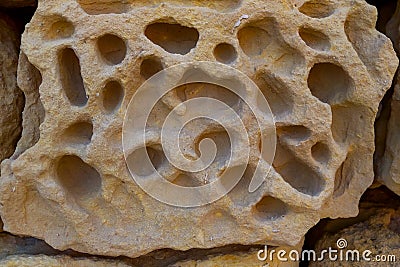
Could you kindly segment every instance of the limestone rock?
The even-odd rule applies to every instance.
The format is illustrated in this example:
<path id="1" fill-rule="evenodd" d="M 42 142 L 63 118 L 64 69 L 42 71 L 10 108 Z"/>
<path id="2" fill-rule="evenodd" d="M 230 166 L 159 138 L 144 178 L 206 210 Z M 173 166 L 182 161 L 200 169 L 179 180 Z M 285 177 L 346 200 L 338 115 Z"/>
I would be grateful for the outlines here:
<path id="1" fill-rule="evenodd" d="M 94 266 L 103 267 L 126 267 L 131 266 L 117 260 L 108 260 L 92 258 L 75 258 L 67 256 L 51 256 L 39 255 L 35 256 L 29 255 L 19 255 L 17 256 L 10 256 L 0 260 L 0 265 L 7 267 L 13 267 L 17 266 L 22 267 L 28 267 L 32 266 L 43 267 L 65 267 L 69 266 L 80 267 Z"/>
<path id="2" fill-rule="evenodd" d="M 19 81 L 31 105 L 25 108 L 23 137 L 14 156 L 2 164 L 2 176 L 0 180 L 0 211 L 5 230 L 11 233 L 38 237 L 61 251 L 70 248 L 80 252 L 112 256 L 124 255 L 134 257 L 162 248 L 182 250 L 223 246 L 229 244 L 296 245 L 309 229 L 323 217 L 356 216 L 359 197 L 373 181 L 374 121 L 380 100 L 389 86 L 398 63 L 389 39 L 375 30 L 376 10 L 362 1 L 249 1 L 177 1 L 110 1 L 66 0 L 60 6 L 58 0 L 42 0 L 23 36 L 21 66 L 19 70 Z M 249 177 L 260 158 L 252 157 L 242 181 L 226 196 L 212 204 L 196 208 L 178 208 L 161 203 L 143 192 L 129 175 L 122 150 L 121 134 L 124 117 L 130 98 L 144 81 L 164 68 L 188 61 L 219 61 L 243 72 L 255 81 L 270 104 L 276 123 L 278 142 L 273 168 L 261 187 L 253 193 L 248 193 Z M 169 111 L 187 98 L 204 96 L 220 99 L 238 111 L 245 123 L 250 123 L 236 95 L 229 94 L 222 88 L 191 84 L 165 97 L 149 123 L 152 131 L 159 128 Z M 201 180 L 169 166 L 158 143 L 154 141 L 147 149 L 156 168 L 172 171 L 165 178 L 175 183 L 192 186 Z M 200 138 L 208 137 L 214 140 L 220 150 L 221 162 L 217 162 L 221 172 L 230 147 L 224 131 L 208 133 L 204 123 L 201 133 L 190 132 Z M 253 152 L 259 149 L 260 133 L 252 131 L 250 135 L 250 145 Z M 192 157 L 196 156 L 195 141 L 187 150 Z M 45 114 L 40 107 L 38 90 Z M 38 89 L 40 73 L 43 81 Z M 211 179 L 219 176 L 214 172 Z"/>
<path id="3" fill-rule="evenodd" d="M 315 262 L 311 262 L 310 266 L 314 267 L 321 266 L 341 266 L 345 267 L 350 266 L 354 266 L 358 267 L 365 266 L 379 266 L 383 267 L 390 266 L 397 266 L 393 259 L 389 260 L 388 256 L 394 255 L 397 262 L 400 256 L 400 227 L 400 210 L 384 208 L 372 208 L 365 211 L 363 216 L 371 216 L 367 220 L 353 225 L 342 230 L 333 235 L 325 234 L 317 244 L 316 251 L 319 253 L 324 249 L 331 247 L 336 249 L 337 240 L 344 239 L 347 241 L 347 246 L 343 250 L 345 254 L 350 250 L 358 250 L 360 253 L 360 259 L 362 259 L 362 254 L 365 250 L 369 250 L 373 253 L 369 257 L 373 258 L 377 256 L 382 257 L 377 259 L 387 259 L 383 262 L 349 261 L 330 261 L 328 257 L 323 261 Z"/>
<path id="4" fill-rule="evenodd" d="M 222 255 L 215 256 L 200 260 L 191 260 L 178 262 L 169 266 L 174 267 L 240 267 L 244 266 L 249 267 L 258 267 L 262 266 L 277 267 L 298 267 L 300 262 L 282 262 L 277 259 L 278 258 L 274 256 L 273 261 L 268 260 L 264 261 L 260 261 L 257 256 L 258 250 L 252 250 L 246 253 L 242 253 Z M 277 249 L 286 249 L 282 247 L 274 248 Z M 288 250 L 295 248 L 285 248 Z M 301 254 L 301 249 L 297 249 Z"/>
<path id="5" fill-rule="evenodd" d="M 386 133 L 386 142 L 383 157 L 378 160 L 378 180 L 381 182 L 397 194 L 400 195 L 400 156 L 399 158 L 400 150 L 400 138 L 399 134 L 400 130 L 400 89 L 399 78 L 397 78 L 397 83 L 395 86 L 393 95 L 390 103 L 391 107 L 390 111 L 390 115 L 387 126 Z"/>
<path id="6" fill-rule="evenodd" d="M 21 133 L 21 116 L 23 105 L 23 97 L 21 92 L 17 86 L 17 77 L 18 47 L 19 43 L 16 29 L 12 24 L 10 20 L 4 16 L 0 15 L 0 85 L 0 109 L 3 113 L 0 117 L 0 161 L 11 156 L 15 149 L 16 144 Z"/>

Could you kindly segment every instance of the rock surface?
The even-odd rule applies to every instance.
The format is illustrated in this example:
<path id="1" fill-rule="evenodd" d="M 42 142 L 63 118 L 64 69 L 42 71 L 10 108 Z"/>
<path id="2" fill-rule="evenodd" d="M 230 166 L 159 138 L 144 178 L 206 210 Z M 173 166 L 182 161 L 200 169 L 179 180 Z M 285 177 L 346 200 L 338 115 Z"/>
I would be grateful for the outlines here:
<path id="1" fill-rule="evenodd" d="M 395 86 L 391 101 L 389 104 L 390 106 L 390 114 L 386 130 L 385 148 L 383 156 L 378 161 L 378 180 L 381 182 L 397 194 L 400 195 L 400 134 L 400 88 L 399 79 L 397 76 L 397 83 Z"/>
<path id="2" fill-rule="evenodd" d="M 6 267 L 16 267 L 14 266 L 23 267 L 28 267 L 32 266 L 43 267 L 65 267 L 69 266 L 80 267 L 96 266 L 101 267 L 129 267 L 130 265 L 120 262 L 117 260 L 108 260 L 92 258 L 75 258 L 67 256 L 51 256 L 39 255 L 35 256 L 27 255 L 21 255 L 17 256 L 10 256 L 0 260 L 0 265 Z"/>
<path id="3" fill-rule="evenodd" d="M 21 134 L 21 115 L 23 107 L 23 96 L 17 85 L 17 73 L 18 51 L 19 42 L 17 32 L 11 21 L 3 15 L 0 14 L 0 95 L 0 109 L 2 112 L 2 116 L 0 116 L 0 161 L 11 156 L 14 152 L 16 143 Z"/>
<path id="4" fill-rule="evenodd" d="M 258 250 L 253 250 L 246 253 L 229 254 L 210 257 L 206 259 L 198 260 L 190 260 L 178 262 L 174 264 L 170 265 L 170 267 L 240 267 L 244 266 L 249 267 L 258 267 L 262 266 L 275 267 L 298 267 L 300 263 L 296 262 L 283 262 L 279 261 L 275 256 L 272 260 L 260 261 L 257 256 Z M 281 250 L 285 250 L 287 251 L 295 248 L 289 248 L 279 247 L 273 249 Z M 298 251 L 302 249 L 297 248 L 297 252 Z"/>
<path id="5" fill-rule="evenodd" d="M 324 217 L 356 216 L 359 197 L 373 181 L 374 121 L 379 102 L 390 84 L 398 63 L 389 40 L 375 30 L 376 10 L 362 1 L 293 1 L 290 6 L 287 1 L 168 1 L 151 5 L 144 1 L 128 1 L 118 2 L 79 0 L 65 0 L 61 6 L 57 0 L 43 0 L 23 36 L 19 83 L 27 98 L 24 114 L 24 132 L 14 157 L 2 163 L 0 186 L 0 212 L 6 232 L 37 237 L 58 249 L 69 249 L 99 255 L 136 257 L 161 248 L 184 250 L 192 248 L 207 248 L 232 244 L 297 245 L 306 231 Z M 247 192 L 249 182 L 245 177 L 230 194 L 210 205 L 189 209 L 179 208 L 160 203 L 143 192 L 130 177 L 124 159 L 121 143 L 121 130 L 127 103 L 142 82 L 163 68 L 194 60 L 219 61 L 242 71 L 255 81 L 269 102 L 276 121 L 278 144 L 272 171 L 260 188 L 252 194 Z M 223 89 L 195 86 L 165 97 L 158 116 L 162 116 L 190 95 L 220 98 L 236 107 L 237 99 L 226 94 Z M 214 140 L 221 140 L 222 151 L 229 150 L 223 132 L 217 132 Z M 151 148 L 154 157 L 164 164 L 162 152 L 157 145 Z M 258 133 L 253 131 L 251 149 L 258 150 Z M 247 173 L 261 159 L 252 158 Z M 155 129 L 161 125 L 156 119 L 151 122 Z"/>
<path id="6" fill-rule="evenodd" d="M 357 223 L 338 232 L 332 235 L 325 234 L 317 244 L 316 251 L 321 251 L 330 247 L 337 249 L 336 244 L 338 239 L 345 239 L 347 242 L 347 247 L 343 249 L 344 253 L 349 250 L 356 250 L 360 251 L 360 260 L 363 251 L 369 250 L 373 253 L 369 256 L 375 259 L 374 262 L 358 261 L 360 262 L 348 261 L 331 261 L 327 258 L 323 261 L 317 262 L 313 262 L 309 265 L 313 267 L 322 266 L 344 266 L 342 267 L 353 266 L 359 267 L 364 266 L 397 266 L 400 255 L 400 210 L 388 208 L 372 208 L 364 211 L 361 215 L 367 218 L 364 222 Z M 396 261 L 388 260 L 389 255 L 395 255 Z M 387 259 L 384 262 L 376 262 L 381 259 Z M 382 258 L 374 258 L 378 255 Z"/>

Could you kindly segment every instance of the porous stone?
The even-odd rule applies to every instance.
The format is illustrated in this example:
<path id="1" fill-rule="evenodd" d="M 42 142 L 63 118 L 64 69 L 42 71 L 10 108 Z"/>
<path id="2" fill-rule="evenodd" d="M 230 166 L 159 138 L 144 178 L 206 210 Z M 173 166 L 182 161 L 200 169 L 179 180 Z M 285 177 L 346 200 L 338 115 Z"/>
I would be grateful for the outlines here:
<path id="1" fill-rule="evenodd" d="M 375 29 L 376 9 L 360 0 L 352 1 L 203 1 L 130 1 L 119 2 L 78 0 L 65 0 L 61 6 L 57 0 L 39 1 L 38 9 L 23 35 L 21 64 L 19 81 L 26 95 L 30 92 L 32 101 L 38 105 L 24 114 L 24 120 L 35 122 L 23 135 L 19 151 L 12 159 L 3 162 L 0 184 L 0 213 L 4 222 L 4 229 L 13 233 L 38 237 L 58 249 L 73 249 L 81 252 L 112 256 L 124 255 L 134 257 L 162 248 L 182 250 L 240 244 L 296 245 L 307 231 L 322 218 L 356 216 L 359 197 L 373 181 L 374 121 L 380 100 L 389 86 L 398 63 L 390 41 Z M 248 193 L 249 178 L 258 161 L 265 162 L 263 158 L 256 158 L 259 142 L 259 131 L 250 132 L 251 157 L 244 177 L 228 195 L 209 205 L 190 209 L 170 206 L 153 199 L 139 188 L 130 176 L 125 164 L 121 141 L 122 124 L 129 100 L 142 83 L 160 70 L 179 63 L 202 60 L 222 62 L 245 73 L 257 84 L 270 105 L 276 122 L 278 144 L 272 170 L 260 188 L 252 193 Z M 252 121 L 243 110 L 239 99 L 222 88 L 196 84 L 181 88 L 163 98 L 156 115 L 149 122 L 152 131 L 159 130 L 166 115 L 174 107 L 188 98 L 206 96 L 221 99 L 237 111 L 246 125 Z M 177 184 L 195 187 L 202 178 L 172 168 L 164 158 L 162 149 L 155 140 L 146 149 L 153 159 L 155 167 L 170 170 L 166 179 Z M 206 137 L 212 138 L 221 152 L 217 165 L 222 173 L 230 148 L 225 131 L 207 132 L 207 125 L 203 123 L 201 132 L 191 132 L 200 140 Z M 33 83 L 22 86 L 26 74 L 35 78 Z M 195 142 L 187 148 L 190 155 L 196 155 Z M 219 175 L 205 171 L 212 181 Z M 39 95 L 43 104 L 44 116 L 38 103 Z M 36 69 L 36 75 L 22 69 Z M 39 71 L 43 79 L 38 89 Z"/>
<path id="2" fill-rule="evenodd" d="M 0 117 L 0 161 L 11 156 L 14 152 L 17 141 L 21 134 L 21 115 L 23 107 L 23 96 L 17 85 L 17 74 L 18 48 L 19 44 L 17 31 L 11 20 L 0 13 L 0 95 L 0 109 L 3 113 Z"/>

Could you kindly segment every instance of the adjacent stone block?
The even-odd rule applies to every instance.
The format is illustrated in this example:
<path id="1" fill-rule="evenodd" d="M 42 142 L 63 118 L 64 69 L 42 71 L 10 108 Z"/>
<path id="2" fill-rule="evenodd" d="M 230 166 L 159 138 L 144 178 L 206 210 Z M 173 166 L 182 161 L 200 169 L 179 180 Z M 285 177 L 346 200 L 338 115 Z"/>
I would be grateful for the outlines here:
<path id="1" fill-rule="evenodd" d="M 399 242 L 399 223 L 400 215 L 399 210 L 380 208 L 381 209 L 373 208 L 369 210 L 364 210 L 360 218 L 367 218 L 362 221 L 351 226 L 345 228 L 334 234 L 325 234 L 317 244 L 316 250 L 319 256 L 321 251 L 330 247 L 339 251 L 337 246 L 338 239 L 346 240 L 347 244 L 343 249 L 343 259 L 345 259 L 347 251 L 359 250 L 360 261 L 355 260 L 353 261 L 339 260 L 339 252 L 338 253 L 338 260 L 334 261 L 326 257 L 321 261 L 312 261 L 309 266 L 315 267 L 320 266 L 327 267 L 341 266 L 345 267 L 350 266 L 362 267 L 367 266 L 377 266 L 381 267 L 392 266 L 396 266 L 398 260 L 400 256 Z M 366 256 L 374 260 L 369 262 L 362 260 L 362 253 L 366 250 L 370 250 L 371 254 Z M 377 256 L 381 258 L 374 258 Z"/>
<path id="2" fill-rule="evenodd" d="M 356 216 L 359 198 L 373 180 L 374 122 L 380 100 L 390 85 L 398 62 L 389 40 L 374 29 L 377 11 L 363 1 L 236 1 L 147 1 L 111 1 L 65 0 L 61 6 L 57 0 L 40 1 L 38 9 L 23 35 L 21 64 L 18 75 L 21 87 L 28 99 L 24 114 L 24 132 L 15 155 L 2 164 L 0 184 L 0 212 L 6 231 L 41 238 L 54 247 L 101 255 L 136 257 L 161 248 L 182 250 L 240 244 L 296 245 L 307 231 L 322 218 Z M 249 179 L 256 163 L 265 159 L 252 157 L 242 180 L 227 196 L 207 206 L 189 209 L 173 207 L 159 202 L 142 191 L 128 174 L 121 146 L 121 132 L 125 111 L 131 97 L 142 83 L 160 70 L 179 63 L 201 61 L 220 61 L 242 71 L 255 81 L 270 104 L 276 123 L 278 144 L 272 170 L 261 187 L 253 193 L 248 192 Z M 191 97 L 206 96 L 222 100 L 236 110 L 242 110 L 240 99 L 221 88 L 197 84 L 181 88 L 164 98 L 150 124 L 152 132 L 159 130 L 163 118 L 174 106 Z M 155 141 L 145 148 L 157 169 L 174 170 L 165 178 L 180 185 L 195 186 L 200 179 L 192 174 L 173 169 L 165 159 L 162 147 Z M 200 139 L 207 137 L 214 139 L 220 152 L 219 171 L 224 172 L 224 161 L 232 148 L 224 131 L 208 133 L 206 123 L 200 132 L 191 132 Z M 251 151 L 259 150 L 259 131 L 251 133 Z M 188 150 L 189 155 L 196 155 L 196 141 Z M 219 179 L 215 173 L 209 179 Z"/>
<path id="3" fill-rule="evenodd" d="M 9 8 L 10 7 L 14 8 L 17 7 L 19 8 L 20 7 L 34 6 L 38 3 L 37 2 L 36 0 L 9 0 L 5 1 L 1 1 L 0 3 L 0 6 Z"/>
<path id="4" fill-rule="evenodd" d="M 400 196 L 400 134 L 400 85 L 398 82 L 395 86 L 392 98 L 390 103 L 390 116 L 387 124 L 385 144 L 385 148 L 384 152 L 383 157 L 377 160 L 378 166 L 377 165 L 378 173 L 378 180 L 381 182 L 394 192 Z M 399 81 L 398 77 L 396 81 Z"/>
<path id="5" fill-rule="evenodd" d="M 0 161 L 11 156 L 15 149 L 16 144 L 21 134 L 21 115 L 24 101 L 22 93 L 17 86 L 17 71 L 19 38 L 16 29 L 8 18 L 0 14 L 0 109 L 3 113 L 0 117 Z"/>
<path id="6" fill-rule="evenodd" d="M 75 258 L 67 256 L 52 256 L 38 255 L 34 256 L 22 255 L 17 256 L 10 256 L 0 260 L 0 266 L 11 267 L 17 266 L 22 267 L 37 266 L 48 267 L 68 266 L 81 267 L 94 266 L 105 267 L 129 267 L 130 265 L 124 263 L 117 260 L 108 260 L 92 258 Z"/>

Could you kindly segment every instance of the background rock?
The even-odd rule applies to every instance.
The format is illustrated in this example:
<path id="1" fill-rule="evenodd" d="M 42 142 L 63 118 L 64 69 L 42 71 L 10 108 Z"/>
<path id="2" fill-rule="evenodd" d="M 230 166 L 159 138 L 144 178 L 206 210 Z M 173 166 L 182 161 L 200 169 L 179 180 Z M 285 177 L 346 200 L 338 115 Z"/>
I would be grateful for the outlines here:
<path id="1" fill-rule="evenodd" d="M 385 150 L 384 151 L 383 157 L 378 160 L 379 164 L 377 168 L 378 168 L 378 180 L 381 182 L 397 194 L 400 195 L 400 156 L 399 158 L 400 150 L 400 134 L 399 136 L 400 128 L 400 85 L 397 83 L 395 86 L 393 94 L 389 104 L 391 108 L 388 122 L 386 128 Z"/>
<path id="2" fill-rule="evenodd" d="M 63 266 L 86 267 L 90 266 L 107 267 L 126 267 L 131 266 L 117 260 L 110 260 L 91 258 L 74 258 L 67 256 L 51 256 L 39 255 L 35 256 L 27 255 L 21 255 L 17 256 L 10 256 L 4 259 L 0 260 L 0 266 L 11 267 L 17 266 L 22 267 L 36 266 L 41 267 L 59 267 Z"/>
<path id="3" fill-rule="evenodd" d="M 21 134 L 21 115 L 24 101 L 22 93 L 18 88 L 16 75 L 18 58 L 18 48 L 19 44 L 18 35 L 14 26 L 10 19 L 0 14 L 0 87 L 0 109 L 2 112 L 2 116 L 0 116 L 0 161 L 11 156 L 15 149 L 16 144 Z"/>
<path id="4" fill-rule="evenodd" d="M 17 8 L 21 7 L 34 6 L 38 3 L 37 2 L 36 0 L 5 0 L 0 2 L 0 7 L 5 7 L 9 8 L 10 7 L 14 8 L 19 7 Z"/>
<path id="5" fill-rule="evenodd" d="M 374 121 L 379 102 L 389 86 L 398 62 L 389 40 L 375 30 L 376 10 L 362 1 L 325 1 L 323 5 L 313 1 L 288 6 L 286 2 L 245 1 L 240 5 L 233 1 L 208 2 L 203 9 L 197 1 L 180 2 L 174 1 L 152 7 L 142 1 L 128 1 L 118 4 L 88 1 L 63 1 L 48 0 L 39 2 L 38 10 L 23 35 L 19 83 L 28 98 L 24 113 L 24 132 L 16 153 L 11 159 L 3 162 L 0 184 L 0 210 L 5 230 L 15 234 L 36 236 L 61 251 L 70 248 L 80 252 L 111 256 L 125 255 L 133 258 L 161 248 L 181 250 L 216 247 L 231 244 L 247 244 L 296 245 L 307 231 L 323 217 L 343 217 L 356 215 L 358 200 L 373 179 L 372 158 L 374 150 Z M 246 176 L 230 194 L 212 205 L 194 209 L 182 209 L 163 204 L 146 195 L 132 180 L 126 168 L 121 145 L 121 126 L 129 99 L 144 80 L 163 68 L 192 60 L 217 60 L 243 71 L 257 83 L 270 103 L 276 120 L 278 144 L 273 170 L 260 189 L 252 194 L 247 192 Z M 258 147 L 258 132 L 251 134 L 254 155 Z M 176 95 L 165 97 L 164 103 L 180 103 Z M 208 96 L 213 90 L 201 92 L 201 88 L 193 88 L 184 94 L 199 92 Z M 173 104 L 164 106 L 157 115 L 162 117 Z M 222 89 L 214 92 L 224 100 L 229 100 Z M 259 159 L 253 157 L 248 169 L 249 173 Z M 163 31 L 171 41 L 156 38 Z M 237 27 L 238 18 L 248 13 L 249 19 L 242 19 Z M 162 158 L 162 151 L 153 147 L 155 154 Z M 153 120 L 154 126 L 159 127 L 161 121 Z M 214 49 L 223 42 L 222 50 Z M 43 101 L 44 115 L 39 101 Z"/>
<path id="6" fill-rule="evenodd" d="M 347 242 L 348 246 L 344 249 L 344 253 L 348 250 L 356 250 L 360 251 L 360 260 L 363 251 L 368 250 L 372 251 L 371 258 L 377 255 L 382 255 L 386 256 L 390 255 L 394 255 L 395 259 L 399 259 L 400 255 L 400 237 L 399 225 L 400 214 L 399 210 L 380 208 L 372 208 L 363 211 L 361 217 L 368 217 L 365 221 L 358 223 L 339 231 L 333 235 L 325 234 L 317 244 L 316 250 L 320 253 L 323 249 L 327 249 L 330 247 L 337 249 L 336 244 L 337 240 L 344 238 Z M 312 262 L 309 266 L 361 266 L 396 266 L 396 263 L 392 261 L 380 262 L 375 261 L 371 262 L 359 261 L 361 262 L 347 261 L 330 261 L 328 257 L 324 261 L 316 262 Z"/>

